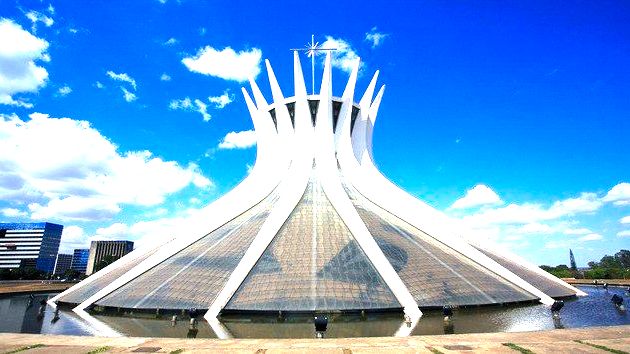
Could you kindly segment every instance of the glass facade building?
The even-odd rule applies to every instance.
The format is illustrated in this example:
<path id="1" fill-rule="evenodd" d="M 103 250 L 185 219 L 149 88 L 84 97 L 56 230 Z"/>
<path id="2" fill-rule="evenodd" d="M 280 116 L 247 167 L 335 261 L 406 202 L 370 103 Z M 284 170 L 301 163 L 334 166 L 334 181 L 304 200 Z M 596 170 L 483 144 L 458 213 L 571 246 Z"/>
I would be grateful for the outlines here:
<path id="1" fill-rule="evenodd" d="M 74 249 L 71 266 L 72 269 L 82 274 L 86 273 L 89 255 L 89 249 Z"/>
<path id="2" fill-rule="evenodd" d="M 44 222 L 46 223 L 0 223 L 0 268 L 34 267 L 42 271 L 49 273 L 53 273 L 63 229 L 62 225 Z"/>
<path id="3" fill-rule="evenodd" d="M 56 275 L 60 275 L 64 274 L 67 270 L 71 269 L 71 267 L 73 255 L 69 254 L 58 254 L 55 266 L 54 273 Z"/>

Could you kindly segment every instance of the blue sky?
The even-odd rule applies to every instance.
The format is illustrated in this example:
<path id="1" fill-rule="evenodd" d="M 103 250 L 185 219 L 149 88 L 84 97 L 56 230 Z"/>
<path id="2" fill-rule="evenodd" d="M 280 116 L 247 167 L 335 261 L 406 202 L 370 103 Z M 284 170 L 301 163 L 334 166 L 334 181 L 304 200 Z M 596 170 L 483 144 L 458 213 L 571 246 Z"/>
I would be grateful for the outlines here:
<path id="1" fill-rule="evenodd" d="M 351 3 L 278 1 L 265 3 L 155 0 L 95 2 L 7 0 L 0 5 L 0 221 L 50 221 L 65 224 L 62 250 L 83 246 L 91 239 L 127 237 L 144 242 L 174 231 L 189 216 L 242 181 L 255 158 L 255 139 L 240 89 L 252 74 L 270 100 L 263 60 L 269 58 L 286 96 L 292 94 L 292 56 L 288 48 L 303 47 L 314 33 L 318 42 L 337 47 L 333 77 L 335 94 L 341 96 L 349 62 L 358 56 L 363 60 L 357 90 L 364 90 L 375 70 L 382 70 L 378 81 L 387 85 L 374 136 L 374 156 L 383 173 L 403 188 L 470 226 L 474 237 L 488 238 L 540 264 L 568 263 L 568 248 L 573 248 L 579 265 L 630 246 L 630 48 L 630 4 L 623 1 L 577 2 L 534 1 L 521 3 L 440 1 Z M 305 73 L 309 73 L 307 57 L 303 57 Z"/>

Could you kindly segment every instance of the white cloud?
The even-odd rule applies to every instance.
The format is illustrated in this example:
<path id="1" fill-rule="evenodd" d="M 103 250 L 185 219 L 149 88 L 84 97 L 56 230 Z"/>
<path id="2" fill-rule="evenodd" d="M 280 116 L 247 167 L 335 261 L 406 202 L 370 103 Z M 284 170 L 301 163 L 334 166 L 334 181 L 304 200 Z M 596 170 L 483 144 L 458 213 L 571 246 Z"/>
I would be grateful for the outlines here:
<path id="1" fill-rule="evenodd" d="M 207 105 L 198 99 L 191 100 L 188 96 L 187 98 L 176 100 L 172 100 L 169 104 L 169 108 L 173 110 L 181 110 L 199 112 L 202 116 L 204 121 L 208 122 L 211 118 L 211 115 L 207 111 Z"/>
<path id="2" fill-rule="evenodd" d="M 41 87 L 45 85 L 48 78 L 48 73 L 45 68 L 36 65 L 36 60 L 44 60 L 47 56 L 46 51 L 49 45 L 45 40 L 36 37 L 26 31 L 19 25 L 10 20 L 4 19 L 0 19 L 0 104 L 19 106 L 30 108 L 32 105 L 21 100 L 12 98 L 15 93 L 35 92 Z"/>
<path id="3" fill-rule="evenodd" d="M 351 72 L 355 63 L 359 58 L 355 51 L 348 42 L 342 39 L 336 39 L 331 36 L 326 36 L 326 41 L 322 43 L 321 48 L 335 48 L 336 50 L 332 51 L 332 66 L 340 69 L 347 72 Z"/>
<path id="4" fill-rule="evenodd" d="M 116 202 L 105 199 L 91 198 L 86 198 L 82 196 L 70 196 L 62 198 L 55 198 L 48 200 L 46 204 L 34 203 L 29 203 L 28 208 L 31 213 L 31 218 L 37 220 L 46 220 L 50 218 L 58 218 L 68 220 L 106 220 L 111 218 L 120 212 L 121 208 Z"/>
<path id="5" fill-rule="evenodd" d="M 170 38 L 166 41 L 163 44 L 163 45 L 170 46 L 174 45 L 178 43 L 178 40 L 175 38 L 172 37 Z"/>
<path id="6" fill-rule="evenodd" d="M 589 213 L 598 210 L 603 204 L 599 199 L 595 193 L 583 193 L 577 198 L 570 198 L 553 203 L 548 209 L 539 204 L 523 203 L 525 204 L 510 204 L 504 207 L 485 210 L 469 215 L 463 217 L 462 220 L 471 225 L 478 226 L 484 225 L 519 224 L 524 224 L 549 220 L 553 220 L 582 213 Z"/>
<path id="7" fill-rule="evenodd" d="M 465 209 L 487 205 L 499 205 L 504 203 L 497 194 L 490 188 L 482 184 L 478 184 L 471 189 L 467 191 L 465 196 L 455 201 L 450 208 L 453 209 Z"/>
<path id="8" fill-rule="evenodd" d="M 619 206 L 630 205 L 630 183 L 624 183 L 620 183 L 614 186 L 602 199 L 605 202 L 611 202 L 615 205 Z"/>
<path id="9" fill-rule="evenodd" d="M 536 223 L 531 223 L 523 225 L 515 230 L 518 234 L 548 234 L 553 232 L 554 230 L 552 227 L 546 224 Z"/>
<path id="10" fill-rule="evenodd" d="M 126 224 L 122 223 L 115 223 L 106 227 L 98 228 L 96 231 L 96 235 L 101 239 L 113 239 L 123 237 L 128 233 L 129 228 Z"/>
<path id="11" fill-rule="evenodd" d="M 171 76 L 167 75 L 169 74 L 163 73 L 160 78 L 161 81 L 169 81 L 171 80 Z"/>
<path id="12" fill-rule="evenodd" d="M 0 104 L 16 106 L 16 107 L 31 108 L 34 106 L 30 103 L 22 100 L 21 99 L 15 100 L 9 95 L 0 95 Z"/>
<path id="13" fill-rule="evenodd" d="M 249 131 L 230 132 L 223 138 L 218 147 L 221 149 L 243 149 L 251 147 L 256 144 L 256 136 L 254 130 L 247 130 Z"/>
<path id="14" fill-rule="evenodd" d="M 210 102 L 215 104 L 215 108 L 220 109 L 224 108 L 227 105 L 234 101 L 234 96 L 233 94 L 229 94 L 229 90 L 226 90 L 222 95 L 218 96 L 211 96 L 207 98 Z"/>
<path id="15" fill-rule="evenodd" d="M 593 233 L 592 231 L 586 228 L 578 228 L 576 229 L 568 228 L 562 231 L 566 235 L 584 235 Z"/>
<path id="16" fill-rule="evenodd" d="M 64 96 L 65 96 L 71 93 L 72 91 L 72 89 L 68 86 L 67 85 L 58 89 L 58 91 L 59 95 Z"/>
<path id="17" fill-rule="evenodd" d="M 7 217 L 22 217 L 27 215 L 27 213 L 22 211 L 18 209 L 12 208 L 5 208 L 1 210 L 0 211 L 2 214 L 3 215 Z"/>
<path id="18" fill-rule="evenodd" d="M 50 27 L 54 24 L 54 20 L 52 18 L 45 15 L 36 11 L 30 11 L 25 14 L 28 19 L 32 22 L 32 30 L 34 34 L 37 30 L 37 23 L 39 22 L 43 23 L 46 27 Z M 54 8 L 52 13 L 51 14 L 55 13 L 54 12 Z"/>
<path id="19" fill-rule="evenodd" d="M 105 87 L 100 81 L 96 81 L 94 85 L 99 89 L 103 89 Z"/>
<path id="20" fill-rule="evenodd" d="M 73 225 L 68 226 L 64 226 L 63 232 L 62 234 L 59 252 L 62 253 L 70 253 L 76 248 L 88 248 L 87 237 L 84 230 L 79 226 Z"/>
<path id="21" fill-rule="evenodd" d="M 127 74 L 126 73 L 122 73 L 118 74 L 112 71 L 107 71 L 107 75 L 112 79 L 116 81 L 120 81 L 130 83 L 134 90 L 137 90 L 136 81 Z"/>
<path id="22" fill-rule="evenodd" d="M 551 218 L 558 218 L 564 216 L 569 216 L 581 213 L 586 213 L 593 212 L 599 209 L 603 204 L 599 199 L 595 193 L 583 192 L 578 198 L 570 198 L 560 201 L 555 202 L 548 210 L 549 216 Z"/>
<path id="23" fill-rule="evenodd" d="M 203 120 L 207 122 L 208 121 L 211 119 L 211 115 L 207 112 L 207 105 L 200 100 L 199 99 L 195 99 L 194 102 L 197 108 L 197 112 L 201 114 L 203 118 Z"/>
<path id="24" fill-rule="evenodd" d="M 123 96 L 126 102 L 131 102 L 136 100 L 137 98 L 137 96 L 133 93 L 129 91 L 125 88 L 121 86 L 120 89 L 122 90 L 123 94 Z"/>
<path id="25" fill-rule="evenodd" d="M 578 241 L 592 241 L 599 240 L 603 239 L 602 235 L 595 233 L 590 233 L 592 234 L 588 234 L 579 238 L 578 237 Z"/>
<path id="26" fill-rule="evenodd" d="M 81 220 L 98 220 L 109 219 L 121 210 L 122 205 L 152 206 L 162 203 L 167 196 L 191 185 L 200 188 L 209 188 L 212 182 L 202 175 L 195 163 L 182 168 L 176 161 L 166 161 L 147 151 L 118 152 L 118 147 L 92 127 L 89 122 L 63 118 L 52 118 L 45 114 L 32 113 L 29 120 L 23 121 L 16 115 L 0 115 L 0 199 L 13 201 L 19 205 L 27 204 L 32 219 Z"/>
<path id="27" fill-rule="evenodd" d="M 630 237 L 630 230 L 623 230 L 625 231 L 621 231 L 616 234 L 619 237 Z"/>
<path id="28" fill-rule="evenodd" d="M 188 97 L 186 97 L 186 98 L 178 100 L 172 100 L 169 104 L 169 108 L 175 110 L 179 109 L 186 110 L 191 110 L 193 109 L 192 100 Z"/>
<path id="29" fill-rule="evenodd" d="M 73 28 L 69 28 L 68 31 L 73 34 L 75 34 L 79 32 L 78 29 Z"/>
<path id="30" fill-rule="evenodd" d="M 372 43 L 372 48 L 374 48 L 380 45 L 389 34 L 381 33 L 377 31 L 377 27 L 375 26 L 369 32 L 365 34 L 365 40 Z"/>
<path id="31" fill-rule="evenodd" d="M 471 239 L 484 240 L 509 248 L 524 247 L 521 243 L 536 240 L 546 248 L 565 248 L 575 244 L 600 239 L 601 235 L 583 227 L 576 227 L 576 223 L 573 218 L 581 214 L 590 214 L 600 209 L 604 204 L 596 193 L 581 193 L 579 197 L 569 198 L 555 202 L 548 206 L 537 203 L 514 203 L 504 206 L 484 207 L 480 209 L 465 209 L 455 210 L 448 208 L 449 212 L 464 216 L 459 217 L 468 234 Z"/>
<path id="32" fill-rule="evenodd" d="M 53 4 L 49 4 L 48 8 L 47 9 L 48 12 L 52 15 L 56 14 L 55 13 L 55 8 L 51 5 Z"/>
<path id="33" fill-rule="evenodd" d="M 261 71 L 260 67 L 262 55 L 261 49 L 253 48 L 248 51 L 239 51 L 237 54 L 231 47 L 227 47 L 220 51 L 207 45 L 206 47 L 199 50 L 195 56 L 183 58 L 182 62 L 190 71 L 212 76 L 228 80 L 243 82 L 250 78 L 256 78 Z"/>
<path id="34" fill-rule="evenodd" d="M 630 215 L 628 216 L 626 216 L 620 219 L 619 222 L 623 224 L 630 224 Z"/>

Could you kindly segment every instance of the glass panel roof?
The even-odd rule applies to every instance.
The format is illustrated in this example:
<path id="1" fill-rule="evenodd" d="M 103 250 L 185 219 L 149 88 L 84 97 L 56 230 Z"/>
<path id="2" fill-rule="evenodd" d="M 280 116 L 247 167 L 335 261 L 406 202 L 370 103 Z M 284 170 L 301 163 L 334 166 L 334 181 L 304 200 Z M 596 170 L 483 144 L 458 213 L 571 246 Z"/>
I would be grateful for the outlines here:
<path id="1" fill-rule="evenodd" d="M 489 251 L 480 248 L 476 248 L 481 252 L 501 265 L 531 284 L 542 292 L 551 297 L 564 297 L 576 295 L 576 292 L 566 287 L 552 281 L 504 257 L 495 254 Z"/>
<path id="2" fill-rule="evenodd" d="M 312 178 L 301 200 L 272 242 L 227 305 L 227 310 L 280 311 L 314 311 L 401 308 L 401 306 L 360 247 L 327 198 L 320 184 Z"/>
<path id="3" fill-rule="evenodd" d="M 412 294 L 420 307 L 440 307 L 446 305 L 475 305 L 534 300 L 538 298 L 484 268 L 414 227 L 367 200 L 354 189 L 346 184 L 346 189 L 361 217 L 382 250 Z"/>
<path id="4" fill-rule="evenodd" d="M 192 308 L 207 309 L 223 286 L 260 229 L 277 198 L 275 191 L 259 204 L 189 246 L 96 303 L 97 305 L 128 308 L 157 309 L 187 309 Z"/>

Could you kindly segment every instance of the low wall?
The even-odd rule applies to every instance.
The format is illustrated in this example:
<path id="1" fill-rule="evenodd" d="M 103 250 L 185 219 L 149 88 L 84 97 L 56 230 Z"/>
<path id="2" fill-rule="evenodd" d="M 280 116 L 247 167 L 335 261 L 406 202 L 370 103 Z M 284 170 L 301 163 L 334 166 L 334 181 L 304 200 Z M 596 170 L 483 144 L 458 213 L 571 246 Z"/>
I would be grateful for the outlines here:
<path id="1" fill-rule="evenodd" d="M 572 285 L 594 285 L 593 281 L 597 280 L 599 286 L 605 283 L 614 286 L 630 286 L 630 279 L 584 279 L 566 278 L 562 278 L 562 280 Z"/>

